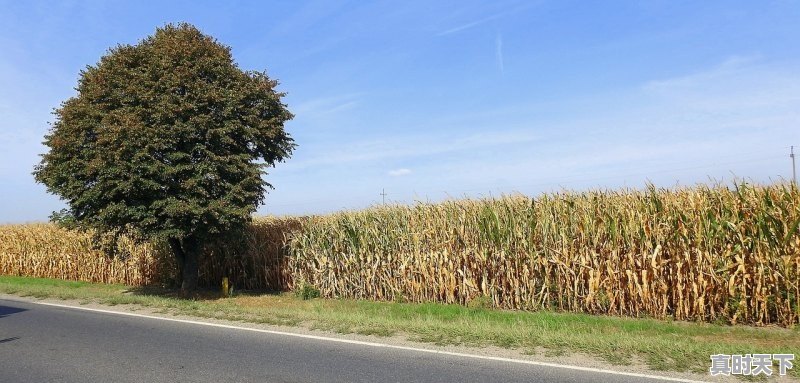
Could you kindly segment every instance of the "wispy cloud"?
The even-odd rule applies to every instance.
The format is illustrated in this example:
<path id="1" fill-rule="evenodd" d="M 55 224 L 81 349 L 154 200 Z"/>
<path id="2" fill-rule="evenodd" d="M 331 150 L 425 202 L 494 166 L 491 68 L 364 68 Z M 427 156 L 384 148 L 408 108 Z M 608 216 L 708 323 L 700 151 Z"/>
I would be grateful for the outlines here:
<path id="1" fill-rule="evenodd" d="M 304 3 L 300 8 L 293 13 L 280 18 L 278 22 L 273 25 L 270 31 L 270 35 L 282 36 L 306 30 L 313 27 L 333 14 L 341 10 L 343 4 L 337 2 L 319 1 Z"/>
<path id="2" fill-rule="evenodd" d="M 351 93 L 346 94 L 324 97 L 304 101 L 294 105 L 290 105 L 289 109 L 298 116 L 316 116 L 329 114 L 351 109 L 355 107 L 359 104 L 359 99 L 363 93 Z"/>
<path id="3" fill-rule="evenodd" d="M 446 136 L 435 134 L 423 134 L 411 136 L 395 137 L 377 140 L 351 142 L 341 149 L 319 153 L 315 153 L 315 156 L 304 161 L 288 163 L 282 167 L 286 169 L 297 168 L 305 168 L 313 166 L 369 161 L 404 158 L 409 159 L 484 148 L 503 147 L 528 143 L 537 139 L 537 135 L 528 130 L 502 131 L 487 128 L 487 133 L 476 133 L 459 137 Z"/>
<path id="4" fill-rule="evenodd" d="M 496 59 L 499 71 L 502 75 L 504 72 L 504 65 L 503 48 L 503 44 L 502 35 L 498 33 L 495 40 L 496 55 Z"/>
<path id="5" fill-rule="evenodd" d="M 497 113 L 491 113 L 481 133 L 466 134 L 458 138 L 430 133 L 351 143 L 337 152 L 317 153 L 302 165 L 309 169 L 326 169 L 333 163 L 344 162 L 353 179 L 359 175 L 363 190 L 378 190 L 380 176 L 391 175 L 395 184 L 390 184 L 398 201 L 416 194 L 436 199 L 452 195 L 508 192 L 514 190 L 530 193 L 567 188 L 638 186 L 649 180 L 660 185 L 689 184 L 716 179 L 728 179 L 732 174 L 764 181 L 787 174 L 786 152 L 789 144 L 798 142 L 797 123 L 800 119 L 800 76 L 792 63 L 779 64 L 733 58 L 709 68 L 680 76 L 649 81 L 612 95 L 600 94 L 570 105 L 574 112 L 555 119 L 539 119 L 533 114 L 521 114 L 522 106 L 500 111 L 520 115 L 523 121 L 513 130 L 511 117 L 496 120 Z M 414 163 L 414 183 L 409 187 L 399 175 L 410 160 Z M 467 124 L 476 132 L 475 116 L 446 123 L 437 120 L 436 125 L 457 126 Z M 391 174 L 381 167 L 386 163 L 394 163 Z M 295 164 L 287 163 L 284 169 L 289 170 Z"/>
<path id="6" fill-rule="evenodd" d="M 776 116 L 778 111 L 787 111 L 796 108 L 800 101 L 800 73 L 790 66 L 784 66 L 763 62 L 759 56 L 735 56 L 708 70 L 675 78 L 647 82 L 642 87 L 642 94 L 678 106 L 686 110 L 707 115 L 711 113 L 724 113 L 729 116 L 751 114 Z"/>
<path id="7" fill-rule="evenodd" d="M 733 56 L 726 59 L 719 64 L 707 70 L 683 76 L 660 80 L 649 81 L 643 85 L 643 89 L 647 91 L 658 92 L 668 92 L 676 90 L 686 90 L 700 83 L 718 85 L 720 79 L 744 72 L 749 73 L 754 71 L 754 66 L 757 66 L 761 57 L 760 55 L 750 55 L 748 56 Z"/>
<path id="8" fill-rule="evenodd" d="M 526 1 L 519 5 L 501 12 L 495 13 L 487 17 L 467 22 L 445 30 L 438 33 L 437 36 L 444 36 L 464 31 L 484 24 L 493 20 L 498 19 L 507 15 L 519 13 L 535 4 L 531 1 Z"/>
<path id="9" fill-rule="evenodd" d="M 402 168 L 398 169 L 392 170 L 387 173 L 389 176 L 396 177 L 397 177 L 409 175 L 413 172 L 409 169 L 405 168 Z"/>
<path id="10" fill-rule="evenodd" d="M 484 24 L 488 22 L 499 18 L 509 13 L 508 11 L 504 11 L 490 16 L 482 19 L 472 21 L 443 31 L 437 34 L 437 36 L 443 36 L 463 31 Z"/>

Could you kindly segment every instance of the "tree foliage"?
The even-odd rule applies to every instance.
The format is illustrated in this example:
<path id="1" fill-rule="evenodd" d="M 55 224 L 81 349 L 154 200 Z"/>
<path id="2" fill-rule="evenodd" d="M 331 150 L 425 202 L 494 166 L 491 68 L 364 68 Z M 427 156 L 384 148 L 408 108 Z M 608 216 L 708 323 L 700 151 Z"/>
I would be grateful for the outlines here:
<path id="1" fill-rule="evenodd" d="M 276 91 L 277 82 L 262 72 L 242 71 L 233 60 L 230 48 L 188 24 L 165 25 L 135 45 L 120 45 L 112 49 L 96 64 L 81 71 L 76 96 L 65 101 L 55 112 L 56 118 L 44 142 L 49 149 L 34 172 L 36 180 L 67 202 L 69 215 L 79 224 L 106 231 L 129 227 L 145 237 L 168 240 L 182 267 L 184 289 L 193 289 L 197 279 L 196 258 L 205 242 L 237 230 L 247 223 L 271 186 L 263 178 L 266 168 L 289 157 L 295 145 L 284 129 L 284 123 L 293 117 L 281 100 L 284 94 Z"/>

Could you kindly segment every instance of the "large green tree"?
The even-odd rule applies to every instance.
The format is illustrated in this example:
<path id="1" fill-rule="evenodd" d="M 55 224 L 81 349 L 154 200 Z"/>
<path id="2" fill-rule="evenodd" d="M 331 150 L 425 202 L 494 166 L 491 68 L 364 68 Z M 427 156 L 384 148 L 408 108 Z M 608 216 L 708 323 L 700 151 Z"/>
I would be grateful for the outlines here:
<path id="1" fill-rule="evenodd" d="M 76 96 L 67 100 L 54 112 L 56 117 L 43 144 L 50 148 L 34 171 L 35 179 L 68 203 L 68 215 L 80 225 L 106 231 L 133 230 L 147 238 L 167 241 L 179 265 L 181 288 L 186 294 L 196 289 L 198 281 L 198 261 L 205 243 L 243 228 L 271 186 L 263 178 L 266 168 L 289 157 L 295 145 L 284 129 L 284 123 L 293 117 L 281 100 L 284 94 L 275 90 L 277 83 L 262 72 L 242 71 L 233 60 L 230 48 L 188 24 L 165 25 L 135 45 L 120 45 L 112 49 L 96 64 L 81 71 Z"/>

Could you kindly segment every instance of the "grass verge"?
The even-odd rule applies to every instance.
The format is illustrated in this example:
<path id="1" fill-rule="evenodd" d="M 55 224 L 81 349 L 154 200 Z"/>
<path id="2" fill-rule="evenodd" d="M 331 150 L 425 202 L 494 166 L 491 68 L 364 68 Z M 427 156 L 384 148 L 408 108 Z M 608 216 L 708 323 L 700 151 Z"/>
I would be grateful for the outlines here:
<path id="1" fill-rule="evenodd" d="M 291 294 L 243 294 L 229 298 L 216 298 L 212 292 L 193 300 L 179 299 L 171 291 L 155 288 L 132 288 L 124 285 L 102 284 L 24 277 L 0 276 L 0 292 L 21 296 L 68 299 L 109 305 L 128 304 L 139 305 L 175 314 L 267 324 L 306 327 L 336 332 L 384 336 L 400 335 L 412 340 L 443 345 L 496 346 L 534 353 L 544 351 L 548 355 L 579 352 L 598 357 L 614 364 L 628 364 L 634 357 L 655 370 L 690 371 L 704 373 L 708 367 L 710 354 L 785 353 L 800 355 L 800 329 L 735 326 L 547 312 L 525 312 L 472 308 L 454 305 L 358 301 L 341 299 L 302 299 Z M 794 378 L 800 377 L 800 367 L 789 371 Z"/>

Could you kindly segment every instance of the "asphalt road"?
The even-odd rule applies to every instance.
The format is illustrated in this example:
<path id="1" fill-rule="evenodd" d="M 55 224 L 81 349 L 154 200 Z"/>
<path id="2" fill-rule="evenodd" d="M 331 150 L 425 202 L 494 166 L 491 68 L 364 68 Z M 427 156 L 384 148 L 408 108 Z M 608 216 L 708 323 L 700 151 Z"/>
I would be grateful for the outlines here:
<path id="1" fill-rule="evenodd" d="M 0 382 L 301 382 L 622 382 L 659 381 L 644 378 L 455 356 L 367 346 L 201 325 L 45 306 L 32 303 L 0 299 Z"/>

